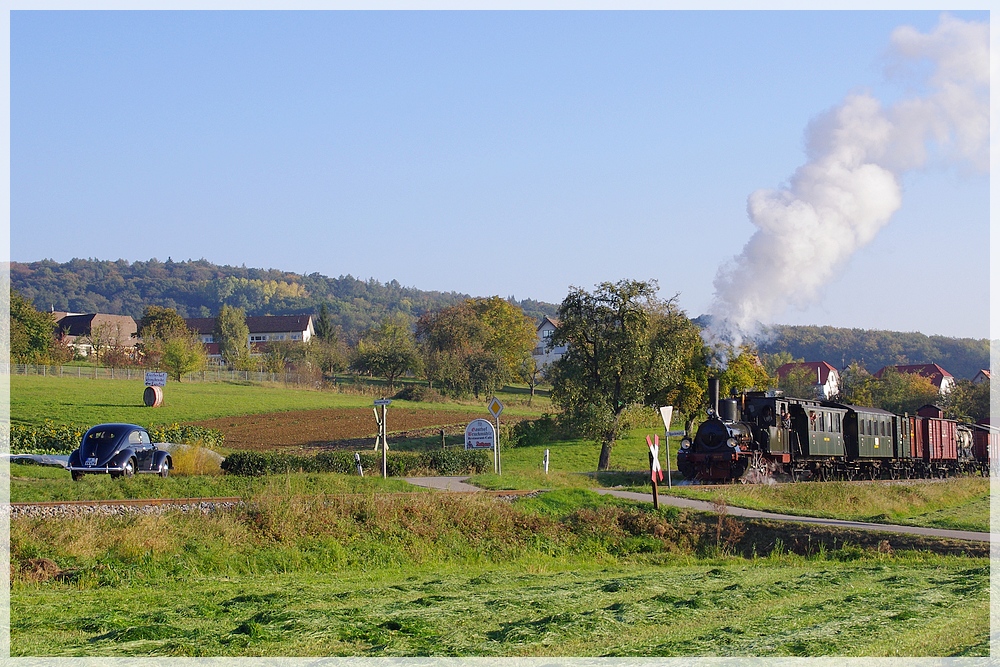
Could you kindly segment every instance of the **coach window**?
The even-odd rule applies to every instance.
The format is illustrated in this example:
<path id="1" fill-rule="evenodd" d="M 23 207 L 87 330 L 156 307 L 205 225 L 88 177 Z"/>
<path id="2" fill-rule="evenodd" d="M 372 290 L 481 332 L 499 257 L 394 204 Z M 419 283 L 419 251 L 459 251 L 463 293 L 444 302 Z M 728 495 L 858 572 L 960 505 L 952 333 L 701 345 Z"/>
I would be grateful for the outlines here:
<path id="1" fill-rule="evenodd" d="M 841 431 L 841 417 L 839 414 L 835 415 L 835 432 L 840 433 Z"/>

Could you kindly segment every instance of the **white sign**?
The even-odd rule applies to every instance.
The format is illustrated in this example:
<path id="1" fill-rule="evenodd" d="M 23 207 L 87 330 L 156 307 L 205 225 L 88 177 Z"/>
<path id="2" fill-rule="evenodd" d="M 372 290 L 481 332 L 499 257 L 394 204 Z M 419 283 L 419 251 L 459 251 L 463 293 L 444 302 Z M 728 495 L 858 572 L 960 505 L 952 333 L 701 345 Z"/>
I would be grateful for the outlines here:
<path id="1" fill-rule="evenodd" d="M 465 450 L 476 449 L 494 449 L 496 440 L 496 434 L 493 424 L 484 419 L 476 419 L 469 423 L 465 431 Z"/>
<path id="2" fill-rule="evenodd" d="M 391 399 L 379 399 L 374 401 L 374 405 L 379 406 L 383 406 L 383 405 L 387 406 L 391 403 Z"/>
<path id="3" fill-rule="evenodd" d="M 166 386 L 168 374 L 164 372 L 145 372 L 145 382 L 146 386 Z"/>
<path id="4" fill-rule="evenodd" d="M 490 413 L 494 418 L 498 418 L 503 411 L 504 410 L 504 406 L 501 401 L 494 396 L 489 403 L 487 407 Z"/>

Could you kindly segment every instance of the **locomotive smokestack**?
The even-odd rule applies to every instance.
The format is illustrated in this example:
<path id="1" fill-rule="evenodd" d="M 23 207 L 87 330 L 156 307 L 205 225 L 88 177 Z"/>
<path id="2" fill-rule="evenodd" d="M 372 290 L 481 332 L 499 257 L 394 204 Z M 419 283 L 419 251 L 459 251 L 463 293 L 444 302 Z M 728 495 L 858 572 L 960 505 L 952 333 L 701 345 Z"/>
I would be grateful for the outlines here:
<path id="1" fill-rule="evenodd" d="M 714 415 L 718 415 L 719 405 L 719 378 L 709 378 L 708 382 L 709 402 Z"/>

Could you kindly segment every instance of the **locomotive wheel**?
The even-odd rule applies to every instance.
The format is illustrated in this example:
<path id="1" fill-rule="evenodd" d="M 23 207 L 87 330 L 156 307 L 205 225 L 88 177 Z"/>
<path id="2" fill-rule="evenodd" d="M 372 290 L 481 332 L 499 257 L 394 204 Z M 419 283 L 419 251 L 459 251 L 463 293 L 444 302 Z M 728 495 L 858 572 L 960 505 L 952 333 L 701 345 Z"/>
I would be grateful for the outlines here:
<path id="1" fill-rule="evenodd" d="M 856 473 L 855 469 L 850 467 L 849 466 L 846 470 L 846 478 L 848 481 L 852 481 L 855 479 Z"/>

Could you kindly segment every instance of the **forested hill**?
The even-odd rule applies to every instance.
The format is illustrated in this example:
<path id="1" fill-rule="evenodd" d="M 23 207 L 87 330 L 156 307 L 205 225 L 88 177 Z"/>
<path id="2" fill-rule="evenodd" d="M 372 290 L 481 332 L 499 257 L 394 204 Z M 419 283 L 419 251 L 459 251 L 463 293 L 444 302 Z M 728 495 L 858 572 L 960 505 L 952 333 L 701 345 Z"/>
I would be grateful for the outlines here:
<path id="1" fill-rule="evenodd" d="M 469 296 L 455 292 L 426 291 L 402 286 L 394 280 L 385 284 L 373 279 L 361 280 L 349 275 L 332 278 L 316 273 L 303 275 L 277 270 L 215 265 L 205 260 L 173 262 L 155 260 L 130 262 L 74 259 L 63 264 L 47 260 L 29 263 L 11 262 L 11 286 L 33 302 L 37 309 L 130 315 L 138 320 L 146 306 L 153 305 L 173 308 L 184 317 L 207 317 L 216 315 L 223 304 L 242 308 L 251 315 L 316 314 L 325 303 L 333 323 L 340 326 L 346 338 L 352 339 L 388 314 L 403 312 L 416 316 L 428 311 L 455 304 Z M 526 299 L 514 302 L 533 318 L 556 315 L 556 305 Z"/>
<path id="2" fill-rule="evenodd" d="M 971 379 L 982 369 L 988 369 L 990 361 L 990 342 L 985 339 L 954 338 L 911 332 L 906 333 L 886 331 L 810 326 L 796 326 L 778 325 L 770 328 L 766 339 L 758 344 L 760 353 L 773 353 L 786 351 L 796 358 L 812 361 L 826 361 L 840 369 L 853 362 L 859 362 L 872 373 L 887 365 L 900 364 L 936 363 L 959 379 Z"/>

